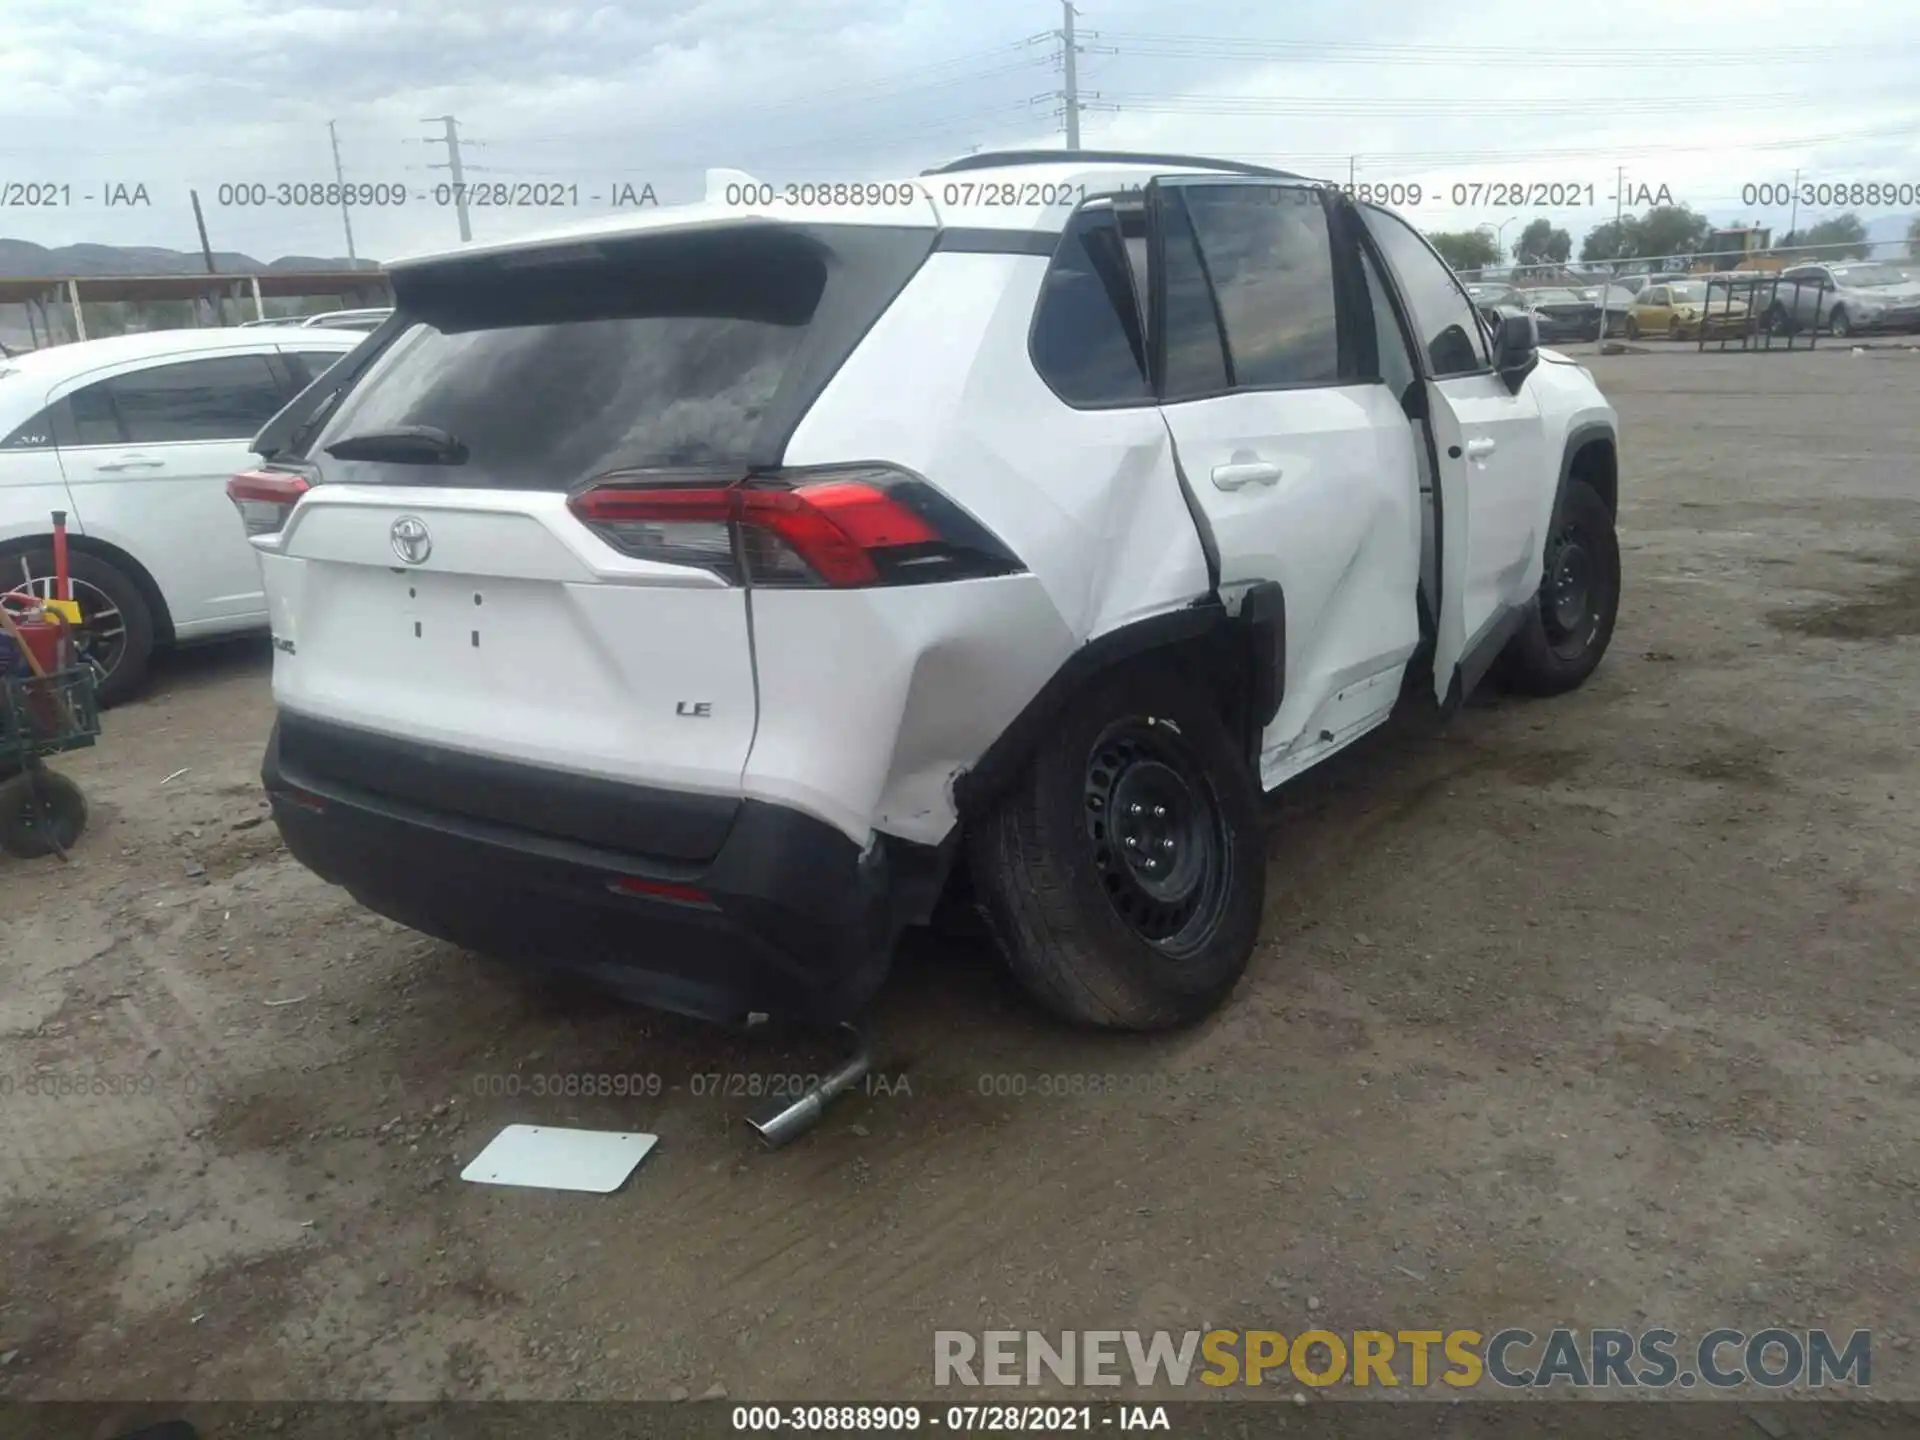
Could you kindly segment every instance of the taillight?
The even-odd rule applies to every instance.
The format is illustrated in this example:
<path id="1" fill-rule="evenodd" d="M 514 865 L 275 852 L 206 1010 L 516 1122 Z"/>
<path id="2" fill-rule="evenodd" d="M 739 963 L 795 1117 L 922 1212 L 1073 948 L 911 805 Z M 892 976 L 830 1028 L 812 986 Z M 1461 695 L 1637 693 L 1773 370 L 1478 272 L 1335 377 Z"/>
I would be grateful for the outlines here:
<path id="1" fill-rule="evenodd" d="M 635 558 L 706 569 L 732 581 L 757 586 L 852 587 L 921 583 L 1019 572 L 1024 567 L 1006 546 L 963 510 L 920 477 L 882 464 L 759 473 L 727 484 L 668 471 L 622 472 L 571 496 L 569 509 L 611 546 Z"/>
<path id="2" fill-rule="evenodd" d="M 263 470 L 248 470 L 234 475 L 227 484 L 227 493 L 239 512 L 248 536 L 273 535 L 283 530 L 300 498 L 311 488 L 307 479 L 295 473 Z"/>

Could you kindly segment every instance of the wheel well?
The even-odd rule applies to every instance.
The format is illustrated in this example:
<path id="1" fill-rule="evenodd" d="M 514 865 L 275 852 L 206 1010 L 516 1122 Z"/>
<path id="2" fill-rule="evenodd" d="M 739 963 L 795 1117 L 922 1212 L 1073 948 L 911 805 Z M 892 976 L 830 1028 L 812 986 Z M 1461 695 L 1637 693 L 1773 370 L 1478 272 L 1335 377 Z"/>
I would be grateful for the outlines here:
<path id="1" fill-rule="evenodd" d="M 956 777 L 953 796 L 963 824 L 985 811 L 1024 766 L 1050 724 L 1084 690 L 1123 669 L 1154 668 L 1171 670 L 1182 682 L 1206 694 L 1231 735 L 1245 740 L 1252 761 L 1257 648 L 1250 630 L 1215 602 L 1147 620 L 1089 642 L 1057 673 L 971 769 Z"/>
<path id="2" fill-rule="evenodd" d="M 1618 485 L 1616 448 L 1611 437 L 1597 437 L 1582 444 L 1571 459 L 1568 478 L 1585 482 L 1601 496 L 1611 514 L 1617 516 Z"/>
<path id="3" fill-rule="evenodd" d="M 112 544 L 84 535 L 68 533 L 69 552 L 91 555 L 121 571 L 137 588 L 151 611 L 155 644 L 170 644 L 174 637 L 172 617 L 159 587 L 145 567 L 129 553 Z M 0 561 L 35 550 L 51 549 L 53 537 L 49 534 L 22 537 L 0 544 Z"/>

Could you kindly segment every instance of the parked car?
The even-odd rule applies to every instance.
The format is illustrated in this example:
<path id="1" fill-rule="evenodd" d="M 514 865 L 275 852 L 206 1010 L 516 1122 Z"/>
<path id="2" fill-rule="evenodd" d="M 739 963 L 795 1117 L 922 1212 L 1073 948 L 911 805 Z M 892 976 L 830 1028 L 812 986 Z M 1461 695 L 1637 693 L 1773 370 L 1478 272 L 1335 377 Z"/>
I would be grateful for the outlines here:
<path id="1" fill-rule="evenodd" d="M 1542 342 L 1589 341 L 1600 339 L 1600 306 L 1595 292 L 1561 288 L 1538 288 L 1523 292 L 1528 305 L 1536 318 Z"/>
<path id="2" fill-rule="evenodd" d="M 286 327 L 348 330 L 366 333 L 377 329 L 392 313 L 391 307 L 324 312 L 304 317 L 265 318 L 242 322 L 241 328 L 270 327 Z"/>
<path id="3" fill-rule="evenodd" d="M 301 323 L 304 328 L 349 330 L 367 333 L 377 329 L 392 313 L 391 306 L 365 309 L 324 312 L 306 318 Z"/>
<path id="4" fill-rule="evenodd" d="M 1489 326 L 1497 328 L 1501 321 L 1503 312 L 1526 313 L 1530 307 L 1525 293 L 1511 284 L 1488 282 L 1472 282 L 1465 286 L 1467 293 Z"/>
<path id="5" fill-rule="evenodd" d="M 1784 270 L 1765 316 L 1768 327 L 1782 332 L 1817 327 L 1841 339 L 1856 334 L 1920 329 L 1920 282 L 1909 269 L 1881 262 L 1856 262 L 1798 265 Z"/>
<path id="6" fill-rule="evenodd" d="M 274 621 L 277 722 L 262 765 L 274 816 L 294 857 L 377 912 L 483 952 L 573 968 L 646 1003 L 722 1022 L 850 1016 L 879 987 L 901 927 L 929 919 L 942 896 L 974 895 L 1017 976 L 1046 1007 L 1077 1023 L 1143 1030 L 1194 1021 L 1233 990 L 1260 931 L 1266 866 L 1258 799 L 1383 724 L 1401 698 L 1449 712 L 1497 662 L 1514 687 L 1548 695 L 1581 685 L 1607 650 L 1619 595 L 1615 414 L 1584 367 L 1536 348 L 1530 319 L 1513 315 L 1490 338 L 1442 256 L 1403 217 L 1276 170 L 1167 156 L 1033 152 L 967 158 L 898 187 L 898 205 L 743 209 L 720 198 L 563 231 L 472 244 L 389 266 L 402 322 L 345 361 L 256 437 L 262 462 L 230 485 L 260 552 Z"/>
<path id="7" fill-rule="evenodd" d="M 267 620 L 257 557 L 236 525 L 224 490 L 232 473 L 249 462 L 252 435 L 313 378 L 365 338 L 352 331 L 265 329 L 244 337 L 235 329 L 158 331 L 48 347 L 0 363 L 0 590 L 27 589 L 49 594 L 52 571 L 50 515 L 58 509 L 69 515 L 72 585 L 84 619 L 79 648 L 97 671 L 102 702 L 115 704 L 139 690 L 155 648 L 265 628 Z"/>
<path id="8" fill-rule="evenodd" d="M 1602 297 L 1608 336 L 1627 334 L 1626 316 L 1647 285 L 1687 280 L 1687 275 L 1679 272 L 1660 272 L 1616 276 L 1605 288 Z"/>
<path id="9" fill-rule="evenodd" d="M 1748 329 L 1749 303 L 1723 289 L 1716 289 L 1709 307 L 1706 281 L 1698 279 L 1650 285 L 1643 289 L 1627 312 L 1626 332 L 1630 339 L 1659 334 L 1673 340 L 1698 339 L 1704 329 L 1709 337 L 1742 334 Z"/>

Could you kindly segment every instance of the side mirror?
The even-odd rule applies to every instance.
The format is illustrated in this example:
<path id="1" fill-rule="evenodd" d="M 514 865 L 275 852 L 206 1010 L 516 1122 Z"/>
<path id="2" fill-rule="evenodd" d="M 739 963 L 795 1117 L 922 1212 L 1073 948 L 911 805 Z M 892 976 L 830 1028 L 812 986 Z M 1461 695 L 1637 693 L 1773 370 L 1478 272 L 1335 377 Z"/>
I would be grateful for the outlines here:
<path id="1" fill-rule="evenodd" d="M 1536 321 L 1530 313 L 1504 312 L 1493 334 L 1493 365 L 1511 392 L 1516 393 L 1538 363 L 1538 337 Z"/>

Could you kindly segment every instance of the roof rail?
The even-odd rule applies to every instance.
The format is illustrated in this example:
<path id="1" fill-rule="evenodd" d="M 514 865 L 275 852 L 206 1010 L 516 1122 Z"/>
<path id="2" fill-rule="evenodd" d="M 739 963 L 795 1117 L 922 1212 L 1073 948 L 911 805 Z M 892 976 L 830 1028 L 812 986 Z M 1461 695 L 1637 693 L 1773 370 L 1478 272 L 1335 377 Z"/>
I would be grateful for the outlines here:
<path id="1" fill-rule="evenodd" d="M 935 175 L 1020 165 L 1058 164 L 1076 161 L 1095 163 L 1153 164 L 1178 166 L 1296 181 L 1305 178 L 1292 173 L 1247 163 L 1159 153 L 1104 150 L 1014 150 L 969 155 L 923 171 L 923 175 Z"/>

